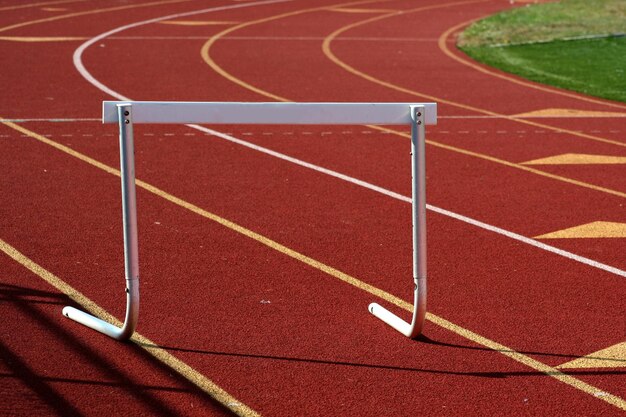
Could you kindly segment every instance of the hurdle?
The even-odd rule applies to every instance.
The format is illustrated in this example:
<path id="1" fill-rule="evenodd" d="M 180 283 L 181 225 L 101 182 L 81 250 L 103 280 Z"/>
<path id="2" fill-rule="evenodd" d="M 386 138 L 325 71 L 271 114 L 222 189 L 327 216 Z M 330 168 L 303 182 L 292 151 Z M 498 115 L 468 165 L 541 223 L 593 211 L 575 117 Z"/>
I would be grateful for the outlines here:
<path id="1" fill-rule="evenodd" d="M 353 103 L 209 102 L 104 101 L 102 122 L 119 124 L 120 170 L 122 194 L 122 204 L 126 305 L 126 313 L 123 325 L 118 327 L 99 318 L 70 306 L 64 307 L 62 313 L 66 317 L 117 340 L 128 340 L 136 330 L 139 314 L 139 270 L 137 216 L 135 182 L 135 165 L 133 127 L 134 123 L 157 124 L 225 124 L 284 125 L 409 125 L 411 129 L 412 216 L 413 274 L 413 313 L 409 323 L 377 303 L 371 303 L 368 307 L 370 313 L 406 336 L 413 339 L 421 335 L 426 313 L 427 276 L 426 261 L 426 205 L 425 182 L 425 125 L 434 125 L 437 121 L 437 103 Z"/>

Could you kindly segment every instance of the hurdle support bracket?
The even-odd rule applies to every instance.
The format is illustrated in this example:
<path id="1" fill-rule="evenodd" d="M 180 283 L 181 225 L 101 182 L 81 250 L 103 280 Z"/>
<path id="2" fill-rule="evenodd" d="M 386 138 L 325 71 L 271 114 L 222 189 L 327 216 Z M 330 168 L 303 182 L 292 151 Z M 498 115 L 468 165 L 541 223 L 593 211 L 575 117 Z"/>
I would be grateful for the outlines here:
<path id="1" fill-rule="evenodd" d="M 413 311 L 410 324 L 377 303 L 370 304 L 368 309 L 375 316 L 409 338 L 415 339 L 421 334 L 426 314 L 426 297 L 427 289 L 426 266 L 426 222 L 425 173 L 425 106 L 411 105 L 411 144 L 412 188 L 412 232 L 413 254 L 413 281 L 414 285 L 413 296 Z"/>
<path id="2" fill-rule="evenodd" d="M 126 340 L 130 338 L 136 329 L 139 312 L 139 276 L 137 220 L 135 181 L 134 154 L 132 113 L 132 105 L 128 103 L 118 103 L 117 108 L 120 136 L 120 170 L 122 194 L 124 248 L 124 258 L 126 282 L 126 311 L 125 320 L 122 326 L 118 327 L 101 319 L 72 307 L 65 307 L 62 312 L 64 316 L 113 338 L 119 340 Z"/>

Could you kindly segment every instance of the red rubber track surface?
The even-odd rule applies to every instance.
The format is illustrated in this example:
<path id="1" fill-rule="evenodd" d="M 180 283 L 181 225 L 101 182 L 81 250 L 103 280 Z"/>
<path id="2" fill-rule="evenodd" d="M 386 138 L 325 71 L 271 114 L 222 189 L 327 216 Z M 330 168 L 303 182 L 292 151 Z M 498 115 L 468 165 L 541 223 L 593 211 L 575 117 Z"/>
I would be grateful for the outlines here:
<path id="1" fill-rule="evenodd" d="M 320 415 L 618 415 L 626 410 L 626 362 L 615 359 L 615 367 L 560 369 L 554 367 L 626 341 L 624 238 L 536 240 L 620 270 L 622 275 L 584 264 L 431 210 L 428 214 L 428 317 L 422 339 L 408 340 L 367 313 L 369 302 L 389 303 L 327 273 L 331 267 L 403 300 L 411 300 L 410 207 L 409 203 L 184 126 L 136 125 L 136 178 L 163 191 L 160 195 L 137 188 L 142 299 L 138 332 L 237 399 L 220 402 L 197 387 L 197 377 L 154 359 L 140 343 L 119 343 L 61 317 L 60 309 L 74 301 L 40 277 L 46 269 L 114 316 L 123 319 L 123 252 L 119 178 L 43 141 L 42 137 L 111 167 L 120 167 L 116 127 L 99 123 L 101 101 L 113 98 L 90 84 L 76 68 L 71 57 L 83 42 L 109 30 L 149 19 L 220 6 L 227 9 L 175 19 L 214 22 L 202 25 L 152 23 L 121 31 L 86 48 L 81 60 L 95 79 L 120 94 L 136 100 L 219 101 L 274 101 L 233 81 L 238 81 L 291 101 L 439 102 L 439 123 L 427 128 L 427 203 L 529 238 L 597 221 L 625 223 L 626 165 L 523 165 L 526 161 L 569 153 L 626 157 L 624 117 L 514 119 L 509 116 L 547 109 L 626 113 L 625 105 L 537 89 L 467 67 L 445 53 L 445 44 L 454 56 L 466 59 L 454 46 L 454 34 L 443 36 L 451 27 L 515 6 L 501 0 L 442 2 L 428 0 L 347 3 L 327 0 L 257 4 L 225 1 L 142 2 L 117 1 L 33 2 L 0 1 L 0 47 L 2 51 L 2 95 L 0 99 L 0 298 L 0 415 L 219 415 L 242 412 L 242 405 L 267 416 Z M 212 129 L 410 197 L 409 141 L 403 136 L 366 126 L 216 126 Z M 228 220 L 328 266 L 319 269 L 189 210 L 190 204 Z M 211 37 L 236 24 L 258 21 L 215 40 L 208 54 L 229 76 L 217 73 L 202 59 L 201 48 Z M 321 46 L 333 32 L 369 18 L 373 21 L 347 29 L 330 42 L 330 51 L 344 64 L 372 77 L 365 79 L 332 61 Z M 165 193 L 186 201 L 186 208 L 162 197 Z M 7 248 L 16 248 L 24 257 L 6 257 Z M 25 268 L 28 259 L 41 267 L 39 272 Z M 15 38 L 38 37 L 40 42 L 22 42 Z"/>

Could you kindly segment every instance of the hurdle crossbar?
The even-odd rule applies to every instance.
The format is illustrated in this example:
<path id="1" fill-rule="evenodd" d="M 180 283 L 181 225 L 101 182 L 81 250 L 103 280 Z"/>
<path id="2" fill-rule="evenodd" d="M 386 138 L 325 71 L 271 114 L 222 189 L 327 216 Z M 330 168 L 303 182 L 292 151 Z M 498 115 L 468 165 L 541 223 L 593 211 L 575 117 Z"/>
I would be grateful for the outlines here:
<path id="1" fill-rule="evenodd" d="M 139 310 L 139 271 L 133 133 L 133 123 L 211 124 L 318 125 L 411 125 L 412 219 L 414 306 L 411 321 L 407 322 L 377 303 L 370 304 L 368 308 L 371 313 L 407 337 L 415 338 L 421 334 L 426 313 L 427 276 L 426 271 L 426 214 L 425 185 L 425 125 L 437 124 L 437 105 L 433 103 L 282 103 L 190 102 L 116 101 L 103 101 L 103 123 L 118 123 L 119 129 L 125 271 L 127 301 L 126 316 L 122 327 L 118 327 L 96 317 L 69 306 L 63 309 L 64 316 L 118 340 L 126 340 L 131 337 L 137 325 Z"/>

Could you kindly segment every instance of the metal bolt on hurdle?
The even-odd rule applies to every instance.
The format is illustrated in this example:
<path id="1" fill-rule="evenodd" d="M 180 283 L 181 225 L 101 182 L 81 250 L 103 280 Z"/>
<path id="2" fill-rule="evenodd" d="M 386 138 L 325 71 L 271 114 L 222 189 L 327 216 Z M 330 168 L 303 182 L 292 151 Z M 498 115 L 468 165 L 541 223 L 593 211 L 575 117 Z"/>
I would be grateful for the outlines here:
<path id="1" fill-rule="evenodd" d="M 111 324 L 94 316 L 69 306 L 65 307 L 62 312 L 64 316 L 115 339 L 120 340 L 126 340 L 130 338 L 136 329 L 139 311 L 139 278 L 138 255 L 138 240 L 137 225 L 134 156 L 132 113 L 132 105 L 127 103 L 117 104 L 120 133 L 120 170 L 122 194 L 124 250 L 125 275 L 126 279 L 126 295 L 127 303 L 125 320 L 121 328 Z"/>

